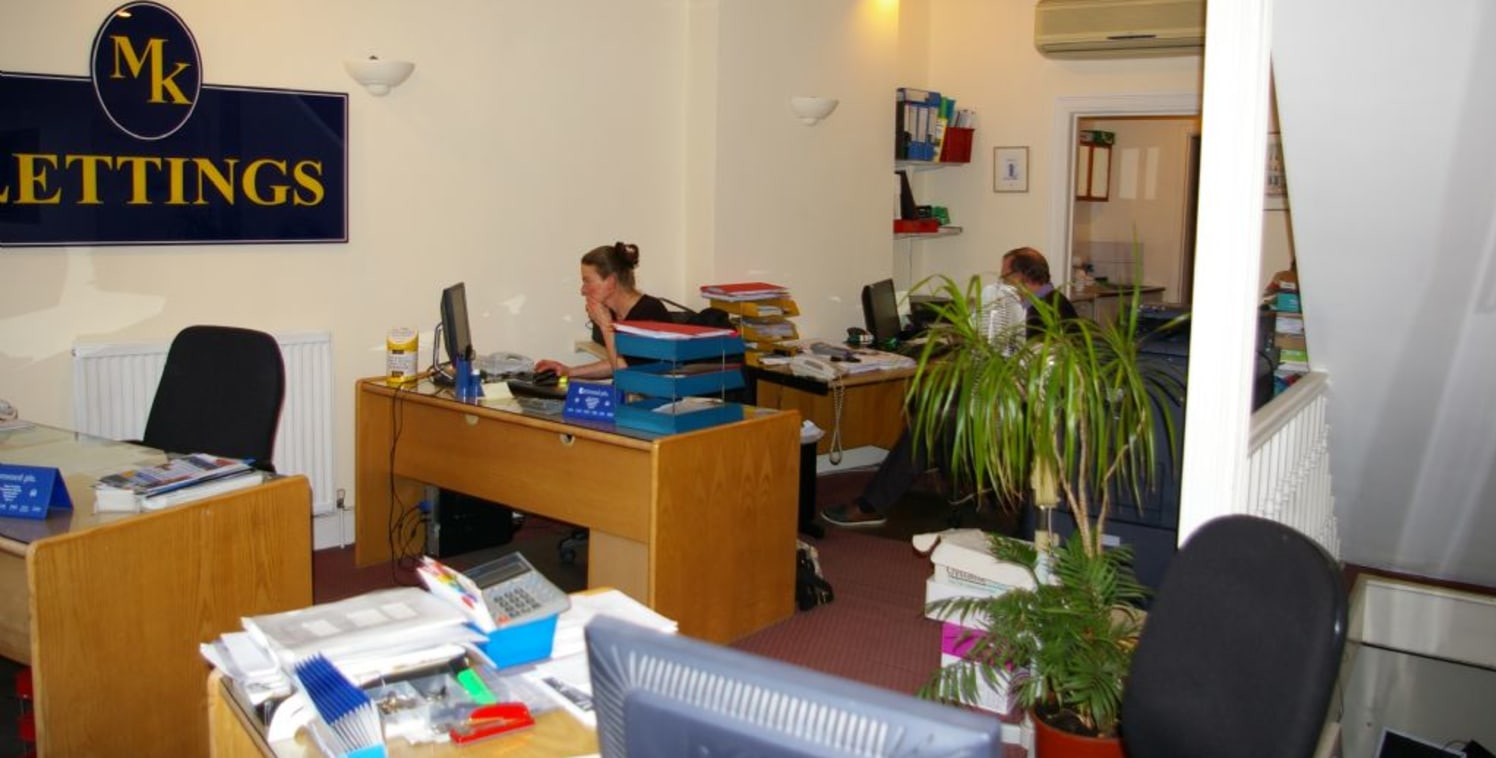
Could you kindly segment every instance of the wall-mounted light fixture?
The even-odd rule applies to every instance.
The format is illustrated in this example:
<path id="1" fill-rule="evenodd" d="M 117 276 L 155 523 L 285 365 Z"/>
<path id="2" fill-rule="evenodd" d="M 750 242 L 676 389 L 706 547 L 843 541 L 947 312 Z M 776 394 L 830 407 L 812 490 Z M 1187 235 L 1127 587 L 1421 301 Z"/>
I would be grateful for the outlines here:
<path id="1" fill-rule="evenodd" d="M 351 77 L 366 89 L 371 95 L 382 96 L 406 80 L 412 72 L 415 64 L 407 61 L 390 61 L 378 59 L 375 55 L 363 60 L 348 60 L 344 62 L 345 68 Z"/>
<path id="2" fill-rule="evenodd" d="M 790 98 L 791 111 L 806 125 L 814 125 L 831 114 L 836 108 L 839 102 L 836 98 L 813 96 L 794 96 Z"/>

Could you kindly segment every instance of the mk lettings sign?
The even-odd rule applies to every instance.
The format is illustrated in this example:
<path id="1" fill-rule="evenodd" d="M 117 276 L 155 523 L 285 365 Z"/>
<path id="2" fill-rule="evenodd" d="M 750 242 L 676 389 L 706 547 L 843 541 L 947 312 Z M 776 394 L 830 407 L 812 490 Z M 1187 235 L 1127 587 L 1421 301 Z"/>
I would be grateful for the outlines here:
<path id="1" fill-rule="evenodd" d="M 203 56 L 185 22 L 167 7 L 149 1 L 123 4 L 105 18 L 92 44 L 89 78 L 0 71 L 0 247 L 86 245 L 219 244 L 278 242 L 347 242 L 347 94 L 292 91 L 204 84 Z"/>

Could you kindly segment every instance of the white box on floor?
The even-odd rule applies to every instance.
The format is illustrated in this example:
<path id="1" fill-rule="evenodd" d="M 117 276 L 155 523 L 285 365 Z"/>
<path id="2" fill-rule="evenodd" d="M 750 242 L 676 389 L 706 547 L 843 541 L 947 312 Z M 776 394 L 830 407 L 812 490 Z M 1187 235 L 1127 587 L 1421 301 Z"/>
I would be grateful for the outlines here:
<path id="1" fill-rule="evenodd" d="M 976 630 L 966 628 L 952 622 L 944 622 L 942 626 L 941 663 L 943 667 L 959 662 L 967 651 L 975 644 L 975 636 L 981 633 Z M 1014 693 L 1009 686 L 1011 674 L 1005 674 L 1000 677 L 999 684 L 995 687 L 978 680 L 978 700 L 975 707 L 999 714 L 1010 714 L 1014 709 Z"/>
<path id="2" fill-rule="evenodd" d="M 1034 579 L 1024 566 L 1015 563 L 999 561 L 991 556 L 989 548 L 990 542 L 987 534 L 977 529 L 953 529 L 941 532 L 916 535 L 911 539 L 917 551 L 930 554 L 935 569 L 926 585 L 926 604 L 951 597 L 989 597 L 999 595 L 1015 588 L 1031 589 L 1035 587 Z M 927 617 L 939 619 L 938 616 L 927 613 Z"/>

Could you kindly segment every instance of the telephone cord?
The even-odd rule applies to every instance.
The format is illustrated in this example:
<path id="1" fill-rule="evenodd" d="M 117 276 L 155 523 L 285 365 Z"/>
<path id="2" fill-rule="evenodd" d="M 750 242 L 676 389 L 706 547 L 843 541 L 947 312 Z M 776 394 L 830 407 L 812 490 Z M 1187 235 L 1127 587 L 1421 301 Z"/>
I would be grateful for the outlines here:
<path id="1" fill-rule="evenodd" d="M 843 449 L 841 435 L 845 388 L 844 384 L 839 380 L 828 381 L 828 387 L 832 395 L 833 405 L 833 425 L 828 460 L 831 465 L 839 465 L 843 456 Z"/>

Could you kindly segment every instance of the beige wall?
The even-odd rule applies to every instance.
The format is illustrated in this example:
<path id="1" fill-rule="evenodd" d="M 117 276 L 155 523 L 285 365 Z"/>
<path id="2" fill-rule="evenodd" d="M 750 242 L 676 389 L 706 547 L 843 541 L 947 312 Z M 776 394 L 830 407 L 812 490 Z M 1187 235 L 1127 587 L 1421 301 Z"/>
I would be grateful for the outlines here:
<path id="1" fill-rule="evenodd" d="M 565 355 L 585 320 L 577 291 L 577 258 L 589 247 L 618 239 L 637 241 L 644 253 L 639 279 L 646 288 L 676 298 L 684 297 L 682 72 L 686 70 L 685 2 L 593 0 L 551 4 L 465 0 L 444 3 L 438 20 L 430 5 L 386 0 L 226 3 L 215 0 L 172 0 L 171 5 L 197 37 L 207 83 L 350 91 L 350 242 L 339 245 L 138 247 L 4 250 L 0 260 L 7 296 L 0 299 L 0 393 L 36 422 L 71 424 L 71 346 L 74 341 L 166 341 L 184 325 L 203 322 L 248 325 L 274 331 L 331 330 L 335 352 L 339 482 L 352 492 L 352 387 L 355 377 L 382 374 L 384 334 L 393 326 L 420 327 L 427 350 L 441 286 L 467 281 L 474 338 L 482 350 L 509 349 L 540 355 Z M 0 70 L 86 75 L 87 49 L 114 0 L 8 4 L 0 31 Z M 416 61 L 412 79 L 383 99 L 360 91 L 342 70 L 341 60 L 371 54 Z"/>
<path id="2" fill-rule="evenodd" d="M 939 87 L 980 113 L 973 164 L 922 179 L 969 233 L 927 244 L 907 258 L 920 271 L 974 272 L 995 267 L 995 252 L 1043 239 L 1046 223 L 1053 102 L 1063 95 L 1194 90 L 1199 58 L 1064 63 L 1041 58 L 1031 46 L 1032 0 L 580 0 L 542 4 L 504 0 L 452 0 L 439 6 L 387 0 L 221 2 L 214 0 L 171 0 L 200 43 L 207 83 L 337 91 L 354 89 L 340 61 L 371 54 L 416 61 L 413 78 L 385 98 L 350 92 L 351 241 L 340 245 L 135 247 L 0 251 L 0 393 L 33 421 L 71 425 L 71 345 L 76 341 L 165 341 L 191 323 L 232 323 L 279 331 L 329 330 L 335 342 L 338 484 L 352 492 L 352 382 L 384 371 L 383 337 L 392 326 L 418 327 L 427 351 L 440 287 L 467 281 L 474 338 L 480 348 L 562 357 L 584 329 L 575 264 L 589 247 L 623 238 L 642 246 L 641 286 L 650 291 L 697 305 L 696 286 L 711 279 L 764 278 L 790 286 L 802 303 L 801 331 L 831 337 L 861 320 L 857 289 L 895 268 L 889 234 L 892 90 L 899 85 Z M 92 35 L 116 1 L 63 0 L 8 4 L 0 31 L 0 70 L 82 75 Z M 1016 196 L 991 193 L 991 146 L 1030 146 L 1030 192 Z M 804 127 L 788 114 L 787 98 L 798 93 L 839 97 L 838 111 L 816 127 Z"/>

